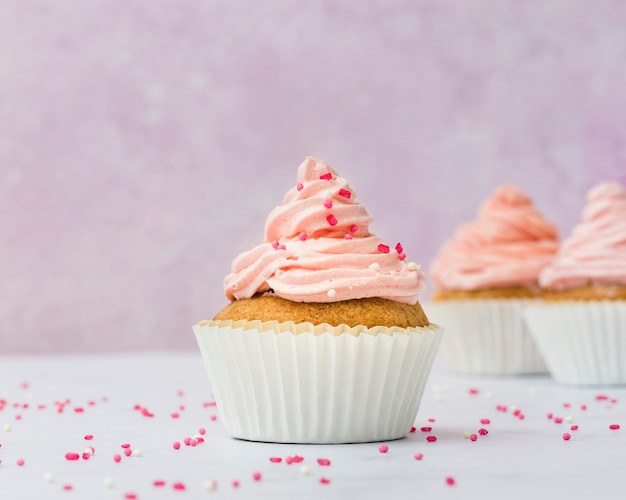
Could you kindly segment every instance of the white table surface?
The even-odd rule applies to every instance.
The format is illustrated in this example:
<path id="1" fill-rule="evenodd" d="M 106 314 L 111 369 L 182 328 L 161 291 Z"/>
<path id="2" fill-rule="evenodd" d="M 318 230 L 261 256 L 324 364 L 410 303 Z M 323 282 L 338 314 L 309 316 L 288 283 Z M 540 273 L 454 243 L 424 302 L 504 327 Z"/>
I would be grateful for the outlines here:
<path id="1" fill-rule="evenodd" d="M 152 353 L 74 357 L 0 356 L 0 500 L 35 499 L 110 499 L 215 498 L 355 498 L 378 498 L 539 499 L 621 499 L 626 498 L 626 387 L 573 388 L 557 385 L 548 376 L 487 378 L 454 375 L 437 359 L 415 424 L 418 430 L 401 440 L 388 442 L 388 453 L 379 453 L 379 443 L 348 445 L 292 445 L 245 442 L 228 437 L 219 420 L 209 418 L 215 414 L 208 379 L 198 352 L 170 354 Z M 71 452 L 82 453 L 90 445 L 96 453 L 87 460 L 67 461 L 64 454 Z M 204 426 L 204 442 L 194 447 L 183 444 L 184 437 L 192 437 Z M 489 433 L 472 442 L 464 433 L 486 428 Z M 124 457 L 121 445 L 126 443 L 141 456 Z M 285 458 L 297 455 L 305 460 L 287 465 Z M 329 458 L 331 465 L 319 466 L 317 458 Z M 172 448 L 174 440 L 183 443 L 179 451 Z M 282 457 L 283 463 L 272 463 L 269 457 Z M 426 442 L 426 435 L 437 436 L 437 442 Z M 207 490 L 208 481 L 215 481 L 216 489 Z M 610 424 L 621 424 L 621 430 L 610 430 Z M 183 483 L 185 491 L 174 489 L 175 483 Z M 563 432 L 572 434 L 569 442 L 562 439 Z M 146 417 L 139 408 L 144 408 L 155 416 Z M 447 477 L 455 478 L 454 486 L 446 484 Z M 115 453 L 123 456 L 119 463 L 113 461 Z M 259 481 L 251 478 L 256 471 L 262 475 Z M 58 411 L 60 401 L 66 401 L 62 412 Z M 433 427 L 430 433 L 420 430 L 425 426 Z M 413 457 L 422 452 L 422 461 Z"/>

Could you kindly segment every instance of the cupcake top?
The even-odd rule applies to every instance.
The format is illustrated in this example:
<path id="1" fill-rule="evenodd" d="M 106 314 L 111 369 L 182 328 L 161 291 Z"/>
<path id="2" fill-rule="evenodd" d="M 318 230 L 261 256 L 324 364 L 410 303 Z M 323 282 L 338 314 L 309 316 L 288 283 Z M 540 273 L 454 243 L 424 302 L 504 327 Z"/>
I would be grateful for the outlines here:
<path id="1" fill-rule="evenodd" d="M 415 305 L 419 292 L 424 288 L 424 276 L 419 265 L 407 261 L 401 243 L 391 247 L 368 230 L 373 218 L 356 199 L 356 191 L 324 161 L 308 156 L 298 169 L 296 185 L 286 193 L 282 204 L 274 209 L 267 218 L 263 243 L 239 255 L 232 263 L 232 272 L 224 279 L 225 296 L 230 300 L 250 298 L 257 294 L 269 292 L 276 296 L 296 302 L 334 302 L 352 299 L 377 297 Z"/>
<path id="2" fill-rule="evenodd" d="M 539 272 L 550 262 L 558 247 L 556 227 L 545 219 L 534 207 L 531 199 L 513 185 L 504 185 L 497 188 L 481 206 L 477 219 L 461 226 L 456 230 L 452 238 L 443 244 L 431 267 L 431 276 L 436 287 L 443 290 L 476 290 L 516 286 L 530 287 L 537 286 Z"/>
<path id="3" fill-rule="evenodd" d="M 580 223 L 574 227 L 570 236 L 562 244 L 552 263 L 541 272 L 540 283 L 543 287 L 553 290 L 562 290 L 591 285 L 626 285 L 626 191 L 617 181 L 608 181 L 597 185 L 588 192 L 586 205 L 582 213 Z"/>

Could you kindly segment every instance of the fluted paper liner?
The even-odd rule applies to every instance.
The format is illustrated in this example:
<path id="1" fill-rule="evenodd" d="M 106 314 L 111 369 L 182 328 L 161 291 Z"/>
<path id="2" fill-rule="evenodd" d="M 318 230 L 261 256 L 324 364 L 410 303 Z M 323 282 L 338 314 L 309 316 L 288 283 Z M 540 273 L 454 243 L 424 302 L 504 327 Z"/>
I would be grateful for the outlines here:
<path id="1" fill-rule="evenodd" d="M 380 441 L 400 438 L 409 432 L 415 420 L 421 398 L 443 331 L 440 327 L 433 325 L 421 328 L 376 328 L 356 327 L 267 322 L 204 321 L 193 327 L 208 374 L 220 417 L 228 433 L 238 438 L 256 441 L 295 443 L 347 443 Z"/>
<path id="2" fill-rule="evenodd" d="M 454 371 L 467 374 L 492 375 L 508 375 L 546 373 L 547 369 L 544 361 L 523 319 L 522 312 L 533 301 L 521 299 L 491 299 L 487 300 L 445 300 L 423 305 L 424 309 L 430 320 L 444 326 L 446 333 L 441 343 L 440 352 L 447 365 Z"/>
<path id="3" fill-rule="evenodd" d="M 570 301 L 562 303 L 545 304 L 529 307 L 524 313 L 524 317 L 554 379 L 561 383 L 573 385 L 611 385 L 626 384 L 626 303 L 619 301 Z"/>

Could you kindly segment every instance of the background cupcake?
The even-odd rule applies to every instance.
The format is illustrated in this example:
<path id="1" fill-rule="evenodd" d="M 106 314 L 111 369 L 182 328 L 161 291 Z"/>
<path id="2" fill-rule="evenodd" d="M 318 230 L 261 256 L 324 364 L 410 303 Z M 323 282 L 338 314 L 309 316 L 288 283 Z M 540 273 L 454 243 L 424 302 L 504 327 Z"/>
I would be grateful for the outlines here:
<path id="1" fill-rule="evenodd" d="M 375 441 L 400 438 L 410 431 L 443 330 L 429 323 L 417 299 L 425 278 L 419 266 L 407 261 L 402 245 L 389 246 L 368 230 L 372 217 L 356 199 L 356 191 L 325 162 L 309 157 L 299 166 L 297 184 L 286 195 L 281 206 L 275 207 L 266 220 L 264 242 L 237 257 L 224 283 L 225 295 L 232 301 L 210 321 L 204 321 L 194 327 L 221 416 L 230 435 L 258 441 L 328 443 Z"/>
<path id="2" fill-rule="evenodd" d="M 513 185 L 504 185 L 497 188 L 480 208 L 477 219 L 458 228 L 451 239 L 442 245 L 431 267 L 431 276 L 435 289 L 431 303 L 425 308 L 434 321 L 446 326 L 446 335 L 442 342 L 441 353 L 451 368 L 459 372 L 483 374 L 515 374 L 545 372 L 545 365 L 522 319 L 521 310 L 541 294 L 538 282 L 539 271 L 549 263 L 557 249 L 557 232 L 555 226 L 546 220 L 534 207 L 531 199 Z"/>
<path id="3" fill-rule="evenodd" d="M 546 290 L 543 303 L 530 308 L 524 314 L 551 373 L 557 381 L 573 384 L 626 384 L 626 191 L 618 182 L 610 181 L 598 185 L 589 191 L 586 206 L 582 212 L 580 223 L 574 228 L 569 238 L 564 241 L 553 261 L 540 275 L 540 283 Z"/>

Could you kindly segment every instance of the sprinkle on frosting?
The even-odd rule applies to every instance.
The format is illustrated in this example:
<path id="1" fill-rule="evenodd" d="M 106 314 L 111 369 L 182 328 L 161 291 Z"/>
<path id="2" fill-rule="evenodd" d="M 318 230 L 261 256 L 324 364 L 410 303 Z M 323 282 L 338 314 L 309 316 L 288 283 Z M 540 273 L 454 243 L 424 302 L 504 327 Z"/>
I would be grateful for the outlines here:
<path id="1" fill-rule="evenodd" d="M 626 191 L 617 181 L 608 181 L 597 185 L 588 192 L 586 205 L 581 215 L 581 220 L 561 246 L 553 261 L 540 273 L 540 285 L 555 290 L 560 290 L 589 285 L 626 285 Z"/>
<path id="2" fill-rule="evenodd" d="M 323 203 L 325 207 L 325 208 L 329 209 L 332 208 L 333 204 L 331 199 L 325 199 Z"/>
<path id="3" fill-rule="evenodd" d="M 373 218 L 357 200 L 356 191 L 326 163 L 308 156 L 298 169 L 297 185 L 286 193 L 282 204 L 274 209 L 266 219 L 264 242 L 239 256 L 233 261 L 232 271 L 224 280 L 225 295 L 231 300 L 251 297 L 258 293 L 270 293 L 290 300 L 304 302 L 330 302 L 369 297 L 379 297 L 413 305 L 424 286 L 424 276 L 419 265 L 404 262 L 404 251 L 391 253 L 388 246 L 368 229 Z M 332 199 L 332 214 L 328 213 L 324 201 Z M 370 265 L 378 263 L 379 271 L 373 272 Z M 335 292 L 331 298 L 328 293 L 331 289 Z"/>
<path id="4" fill-rule="evenodd" d="M 454 290 L 471 290 L 487 288 L 513 286 L 537 286 L 539 273 L 551 260 L 558 247 L 556 227 L 545 219 L 534 207 L 531 199 L 513 185 L 503 185 L 496 189 L 489 198 L 481 207 L 477 219 L 458 228 L 451 239 L 443 244 L 431 267 L 431 276 L 436 286 L 441 289 Z"/>

